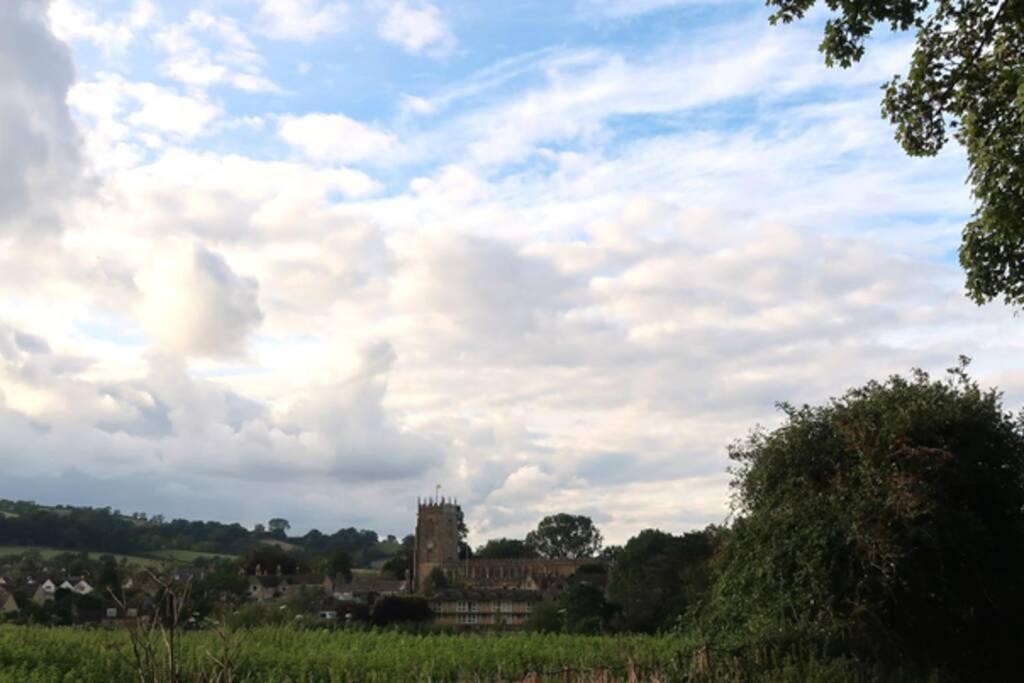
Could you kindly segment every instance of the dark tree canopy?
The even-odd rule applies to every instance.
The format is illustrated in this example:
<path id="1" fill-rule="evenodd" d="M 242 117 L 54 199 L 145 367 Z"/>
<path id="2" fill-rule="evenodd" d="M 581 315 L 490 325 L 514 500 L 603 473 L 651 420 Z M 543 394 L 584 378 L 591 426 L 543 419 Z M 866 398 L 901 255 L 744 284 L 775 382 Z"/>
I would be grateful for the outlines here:
<path id="1" fill-rule="evenodd" d="M 325 571 L 330 577 L 342 576 L 346 582 L 352 582 L 352 562 L 348 553 L 342 549 L 336 549 L 325 559 L 324 566 Z"/>
<path id="2" fill-rule="evenodd" d="M 519 539 L 500 538 L 489 540 L 476 550 L 475 557 L 485 559 L 513 559 L 532 558 L 537 556 L 536 552 L 526 541 Z"/>
<path id="3" fill-rule="evenodd" d="M 589 517 L 562 513 L 543 518 L 536 529 L 527 535 L 526 542 L 541 558 L 567 558 L 572 559 L 593 557 L 600 551 L 603 540 L 602 535 Z"/>
<path id="4" fill-rule="evenodd" d="M 375 603 L 370 618 L 374 625 L 381 626 L 387 626 L 393 624 L 422 622 L 429 621 L 433 616 L 428 603 L 424 598 L 412 596 L 388 596 L 382 598 Z"/>
<path id="5" fill-rule="evenodd" d="M 1001 655 L 1015 657 L 1024 619 L 1024 423 L 1003 411 L 999 393 L 982 390 L 967 376 L 963 362 L 946 381 L 935 381 L 919 370 L 909 378 L 896 376 L 855 389 L 821 407 L 785 407 L 786 422 L 773 432 L 758 431 L 732 448 L 731 456 L 738 464 L 734 485 L 737 519 L 720 549 L 719 571 L 711 596 L 710 623 L 719 633 L 769 639 L 781 634 L 831 643 L 866 657 L 974 670 L 977 680 L 1003 680 L 982 675 L 983 667 L 999 668 Z"/>
<path id="6" fill-rule="evenodd" d="M 652 529 L 645 530 L 628 541 L 617 554 L 609 585 L 609 598 L 622 606 L 624 625 L 628 630 L 651 632 L 673 627 L 678 619 L 704 596 L 710 583 L 709 563 L 715 546 L 718 530 L 711 528 L 701 532 L 693 532 L 678 536 Z"/>
<path id="7" fill-rule="evenodd" d="M 896 138 L 908 154 L 916 156 L 937 155 L 951 135 L 965 147 L 970 169 L 968 178 L 979 206 L 964 230 L 959 259 L 966 271 L 968 293 L 978 304 L 1001 297 L 1010 304 L 1024 304 L 1024 0 L 894 0 L 826 0 L 834 14 L 827 23 L 821 48 L 827 64 L 848 67 L 863 57 L 866 42 L 877 23 L 886 24 L 894 30 L 916 32 L 916 46 L 906 78 L 896 76 L 885 86 L 882 113 L 896 127 Z M 802 18 L 818 0 L 767 0 L 776 10 L 770 21 L 787 23 Z"/>
<path id="8" fill-rule="evenodd" d="M 274 518 L 269 520 L 268 527 L 271 532 L 287 532 L 290 528 L 290 523 L 285 518 Z"/>

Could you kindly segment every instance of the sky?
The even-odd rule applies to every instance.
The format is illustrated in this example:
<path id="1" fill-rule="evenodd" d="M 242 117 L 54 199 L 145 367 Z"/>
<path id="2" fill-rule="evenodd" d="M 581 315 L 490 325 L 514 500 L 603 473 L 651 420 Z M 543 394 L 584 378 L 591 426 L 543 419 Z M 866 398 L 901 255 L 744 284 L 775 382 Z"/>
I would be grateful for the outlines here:
<path id="1" fill-rule="evenodd" d="M 850 70 L 826 69 L 818 52 L 824 10 L 795 25 L 772 27 L 761 3 L 736 0 L 179 0 L 12 0 L 0 8 L 0 496 L 251 524 L 285 516 L 297 532 L 353 526 L 402 535 L 413 529 L 417 497 L 442 492 L 463 504 L 473 541 L 524 534 L 548 513 L 591 515 L 609 542 L 621 543 L 645 527 L 680 532 L 724 520 L 729 513 L 728 446 L 756 426 L 780 423 L 776 402 L 818 403 L 874 378 L 919 367 L 939 375 L 965 353 L 978 380 L 1003 389 L 1008 410 L 1024 404 L 1024 345 L 1014 311 L 997 303 L 979 307 L 966 299 L 956 255 L 961 228 L 973 209 L 963 151 L 954 144 L 930 160 L 905 157 L 879 113 L 880 84 L 906 67 L 912 38 L 883 32 L 870 39 L 866 60 Z"/>

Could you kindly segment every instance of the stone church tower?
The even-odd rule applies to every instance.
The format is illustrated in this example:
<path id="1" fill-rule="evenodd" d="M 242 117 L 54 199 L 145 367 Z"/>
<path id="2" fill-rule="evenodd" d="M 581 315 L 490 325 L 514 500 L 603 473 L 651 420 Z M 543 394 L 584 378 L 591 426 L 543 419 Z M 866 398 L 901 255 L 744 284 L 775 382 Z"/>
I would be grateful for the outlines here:
<path id="1" fill-rule="evenodd" d="M 422 586 L 423 582 L 435 567 L 458 562 L 459 547 L 458 523 L 460 508 L 453 500 L 442 498 L 418 501 L 418 511 L 415 538 L 413 571 L 413 588 L 418 591 Z"/>

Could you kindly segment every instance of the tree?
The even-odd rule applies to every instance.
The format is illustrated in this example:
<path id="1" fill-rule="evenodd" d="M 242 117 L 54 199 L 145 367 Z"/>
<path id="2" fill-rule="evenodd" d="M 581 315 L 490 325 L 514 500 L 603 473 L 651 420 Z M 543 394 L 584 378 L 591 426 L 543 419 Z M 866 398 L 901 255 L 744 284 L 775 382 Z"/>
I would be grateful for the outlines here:
<path id="1" fill-rule="evenodd" d="M 1019 0 L 898 0 L 892 3 L 875 0 L 826 1 L 835 13 L 827 23 L 820 49 L 828 66 L 848 67 L 862 58 L 866 42 L 877 23 L 886 23 L 894 30 L 916 32 L 916 45 L 906 79 L 896 76 L 886 84 L 882 112 L 895 127 L 898 141 L 911 156 L 936 156 L 951 135 L 966 148 L 969 167 L 969 180 L 978 203 L 973 219 L 964 228 L 959 260 L 966 270 L 968 294 L 980 304 L 1002 296 L 1007 303 L 1024 304 L 1024 76 L 1024 4 Z M 770 21 L 788 23 L 802 18 L 818 0 L 767 0 L 776 10 Z"/>
<path id="2" fill-rule="evenodd" d="M 424 581 L 423 590 L 425 594 L 429 595 L 439 590 L 443 590 L 449 587 L 448 577 L 440 567 L 434 567 Z"/>
<path id="3" fill-rule="evenodd" d="M 707 618 L 708 629 L 729 638 L 736 634 L 771 640 L 783 632 L 798 642 L 817 643 L 875 661 L 905 661 L 967 672 L 972 680 L 1009 680 L 1000 666 L 1012 666 L 1024 618 L 1024 420 L 1004 413 L 998 391 L 983 391 L 967 375 L 965 358 L 946 381 L 935 381 L 923 372 L 867 384 L 819 407 L 783 405 L 785 424 L 772 431 L 757 430 L 730 449 L 736 464 L 734 487 L 735 524 L 722 545 Z"/>
<path id="4" fill-rule="evenodd" d="M 276 532 L 286 533 L 291 527 L 290 523 L 286 519 L 280 518 L 274 518 L 269 520 L 268 525 L 269 531 L 273 533 Z"/>
<path id="5" fill-rule="evenodd" d="M 609 582 L 609 598 L 622 606 L 624 625 L 630 631 L 652 632 L 673 627 L 678 619 L 706 595 L 710 584 L 710 571 L 709 564 L 715 545 L 715 531 L 692 532 L 679 536 L 648 528 L 628 541 L 618 554 L 616 563 Z"/>
<path id="6" fill-rule="evenodd" d="M 429 621 L 433 616 L 428 603 L 424 598 L 411 596 L 410 597 L 388 596 L 382 598 L 375 603 L 371 615 L 371 620 L 374 625 L 383 626 L 399 623 L 413 623 Z"/>
<path id="7" fill-rule="evenodd" d="M 255 524 L 253 529 L 253 533 L 258 534 L 262 534 L 266 532 L 266 528 L 264 524 L 260 523 Z"/>
<path id="8" fill-rule="evenodd" d="M 263 573 L 270 575 L 276 574 L 280 568 L 280 574 L 291 575 L 308 569 L 306 563 L 299 557 L 275 545 L 261 544 L 254 548 L 241 559 L 242 565 L 247 574 L 255 574 L 258 567 Z"/>
<path id="9" fill-rule="evenodd" d="M 596 586 L 586 582 L 580 581 L 572 583 L 559 597 L 558 602 L 560 612 L 564 618 L 564 626 L 566 631 L 570 633 L 595 634 L 606 630 L 609 623 L 615 615 L 616 608 L 606 601 L 603 591 Z"/>
<path id="10" fill-rule="evenodd" d="M 536 529 L 527 535 L 526 542 L 541 558 L 565 558 L 574 559 L 592 557 L 600 550 L 603 540 L 600 532 L 589 517 L 562 513 L 543 518 Z"/>
<path id="11" fill-rule="evenodd" d="M 554 633 L 559 632 L 563 629 L 564 623 L 564 617 L 558 604 L 554 602 L 541 602 L 534 604 L 525 622 L 525 627 L 530 631 L 545 633 Z"/>
<path id="12" fill-rule="evenodd" d="M 518 539 L 501 538 L 489 540 L 477 549 L 475 557 L 483 559 L 511 559 L 532 558 L 537 556 L 536 551 L 526 541 Z"/>
<path id="13" fill-rule="evenodd" d="M 341 575 L 347 583 L 352 581 L 352 562 L 348 553 L 341 549 L 336 549 L 325 559 L 324 566 L 325 571 L 331 578 Z"/>

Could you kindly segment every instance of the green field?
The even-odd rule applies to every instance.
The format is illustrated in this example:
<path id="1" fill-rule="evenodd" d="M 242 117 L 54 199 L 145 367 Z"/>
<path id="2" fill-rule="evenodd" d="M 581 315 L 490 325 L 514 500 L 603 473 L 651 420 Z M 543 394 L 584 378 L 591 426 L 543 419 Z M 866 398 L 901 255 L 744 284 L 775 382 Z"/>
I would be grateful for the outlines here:
<path id="1" fill-rule="evenodd" d="M 61 554 L 78 552 L 73 550 L 52 548 L 39 546 L 7 546 L 0 546 L 0 557 L 22 554 L 31 551 L 37 551 L 44 560 L 49 560 Z M 163 565 L 164 561 L 157 558 L 113 553 L 90 552 L 90 556 L 96 558 L 102 555 L 109 554 L 119 561 L 123 559 L 128 563 L 148 567 L 159 567 Z"/>
<path id="2" fill-rule="evenodd" d="M 233 679 L 252 682 L 291 682 L 476 681 L 518 680 L 533 671 L 549 672 L 549 680 L 564 681 L 563 669 L 567 666 L 578 672 L 609 669 L 609 681 L 627 680 L 629 667 L 634 667 L 642 680 L 671 680 L 665 677 L 652 679 L 652 672 L 670 673 L 679 644 L 670 636 L 589 636 L 518 634 L 414 636 L 392 632 L 352 632 L 262 627 L 229 635 L 226 644 L 212 631 L 186 633 L 183 639 L 183 680 L 204 680 L 219 672 L 213 660 L 229 652 Z M 14 626 L 0 626 L 0 683 L 45 683 L 61 681 L 104 683 L 138 680 L 132 669 L 128 637 L 125 631 L 114 631 Z"/>
<path id="3" fill-rule="evenodd" d="M 182 563 L 190 563 L 199 558 L 214 559 L 233 559 L 237 556 L 225 554 L 186 550 L 160 550 L 147 554 L 150 556 L 161 559 L 173 560 Z"/>
<path id="4" fill-rule="evenodd" d="M 128 563 L 143 567 L 156 568 L 161 567 L 168 563 L 177 564 L 188 564 L 199 558 L 230 558 L 234 556 L 185 550 L 160 550 L 144 555 L 131 555 L 90 551 L 90 557 L 95 558 L 109 554 L 119 561 L 123 560 Z M 0 545 L 0 557 L 16 555 L 31 551 L 37 551 L 44 560 L 49 560 L 58 555 L 65 553 L 74 553 L 78 551 L 38 546 L 22 546 Z"/>

